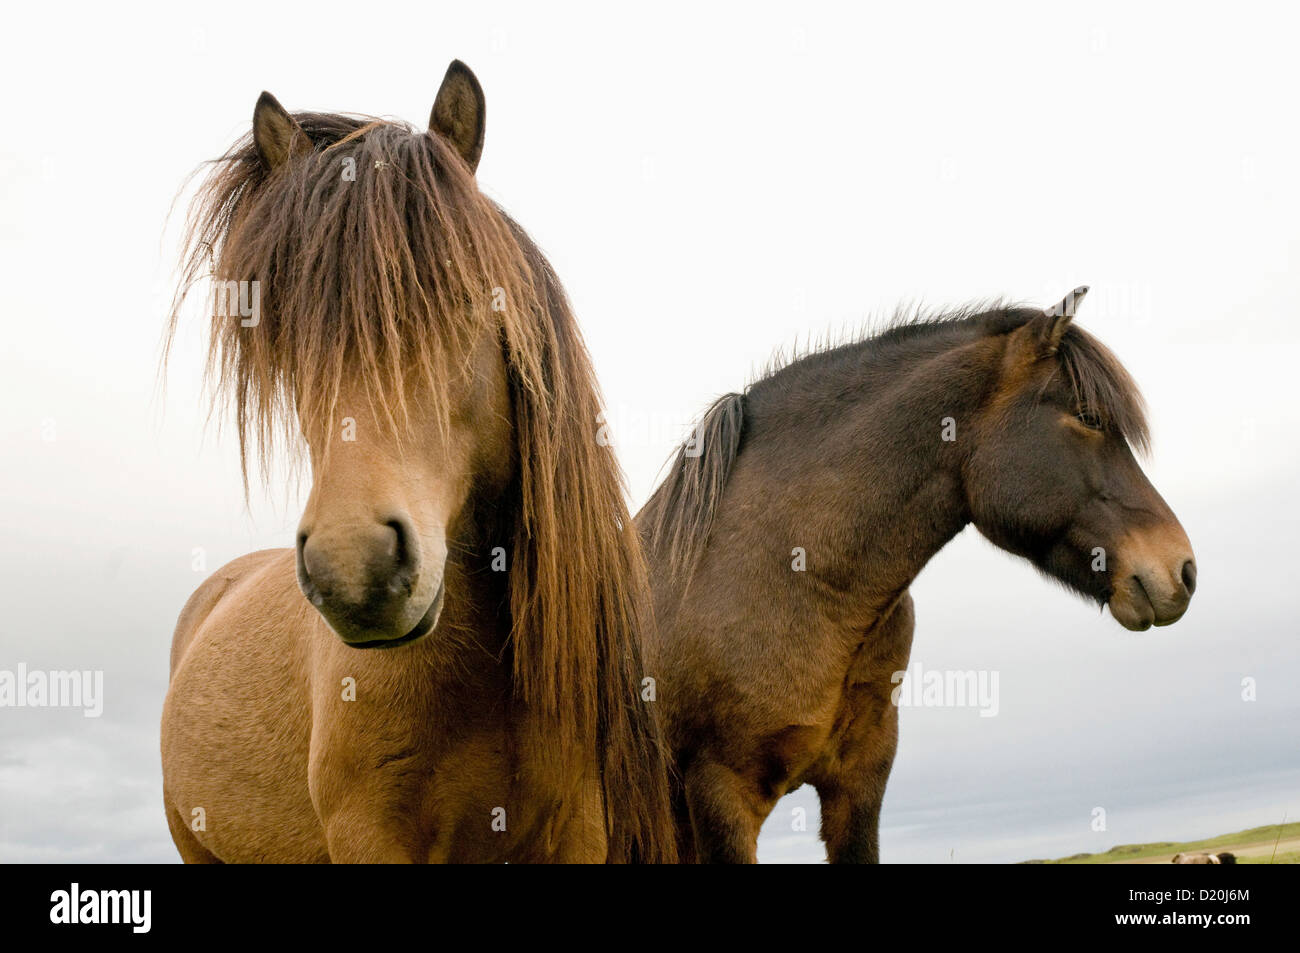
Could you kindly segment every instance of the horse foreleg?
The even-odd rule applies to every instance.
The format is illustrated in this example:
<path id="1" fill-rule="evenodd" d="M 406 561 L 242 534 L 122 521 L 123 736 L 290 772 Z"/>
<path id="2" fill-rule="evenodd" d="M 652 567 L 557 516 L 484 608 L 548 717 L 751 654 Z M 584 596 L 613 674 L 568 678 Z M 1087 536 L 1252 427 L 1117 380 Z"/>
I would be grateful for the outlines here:
<path id="1" fill-rule="evenodd" d="M 879 811 L 898 744 L 898 709 L 891 698 L 896 674 L 907 667 L 914 626 L 913 601 L 905 591 L 892 609 L 869 634 L 850 674 L 849 699 L 851 718 L 830 769 L 813 781 L 821 800 L 822 834 L 831 863 L 879 863 Z"/>
<path id="2" fill-rule="evenodd" d="M 697 860 L 701 863 L 756 863 L 757 837 L 763 821 L 774 804 L 754 795 L 752 782 L 722 764 L 697 761 L 687 769 L 685 780 L 686 799 L 694 832 Z"/>
<path id="3" fill-rule="evenodd" d="M 419 803 L 415 779 L 420 771 L 395 759 L 388 769 L 366 771 L 354 769 L 348 761 L 327 762 L 319 765 L 309 776 L 313 804 L 323 832 L 330 863 L 424 863 L 431 846 L 430 838 L 421 836 L 417 814 L 410 806 Z"/>
<path id="4" fill-rule="evenodd" d="M 412 848 L 414 838 L 409 831 L 399 830 L 396 825 L 384 822 L 371 804 L 351 809 L 336 810 L 324 819 L 324 830 L 331 863 L 397 864 L 418 862 L 426 858 L 416 856 Z"/>
<path id="5" fill-rule="evenodd" d="M 827 847 L 828 860 L 832 863 L 879 863 L 878 829 L 881 806 L 894 755 L 897 722 L 895 711 L 891 737 L 878 739 L 885 749 L 871 762 L 856 767 L 851 776 L 842 777 L 836 781 L 824 783 L 817 788 L 821 805 L 822 837 Z"/>

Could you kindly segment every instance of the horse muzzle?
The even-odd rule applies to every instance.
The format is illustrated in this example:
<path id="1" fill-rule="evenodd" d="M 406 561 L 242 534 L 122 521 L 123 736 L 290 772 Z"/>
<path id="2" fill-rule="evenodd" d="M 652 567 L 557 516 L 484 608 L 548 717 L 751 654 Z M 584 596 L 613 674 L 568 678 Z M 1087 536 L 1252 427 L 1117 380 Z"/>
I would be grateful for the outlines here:
<path id="1" fill-rule="evenodd" d="M 427 636 L 437 625 L 445 600 L 444 565 L 430 565 L 422 556 L 420 541 L 407 519 L 397 518 L 381 523 L 356 523 L 300 529 L 297 548 L 297 574 L 301 591 L 343 642 L 356 648 L 392 648 L 410 644 Z"/>
<path id="2" fill-rule="evenodd" d="M 1138 564 L 1125 567 L 1117 573 L 1108 605 L 1113 617 L 1126 628 L 1133 631 L 1144 631 L 1153 625 L 1163 626 L 1172 624 L 1180 619 L 1186 611 L 1196 587 L 1197 568 L 1189 549 L 1185 554 L 1180 553 L 1159 564 Z"/>

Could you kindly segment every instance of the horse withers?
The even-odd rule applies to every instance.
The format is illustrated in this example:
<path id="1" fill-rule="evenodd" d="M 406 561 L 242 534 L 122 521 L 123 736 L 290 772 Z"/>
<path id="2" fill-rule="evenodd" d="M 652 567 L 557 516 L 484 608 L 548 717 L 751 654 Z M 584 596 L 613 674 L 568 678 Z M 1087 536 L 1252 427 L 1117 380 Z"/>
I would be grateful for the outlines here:
<path id="1" fill-rule="evenodd" d="M 897 745 L 898 712 L 890 697 L 907 666 L 914 624 L 909 586 L 928 560 L 969 523 L 996 544 L 1101 605 L 1128 630 L 1171 624 L 1183 616 L 1196 584 L 1196 564 L 1185 532 L 1133 457 L 1149 444 L 1143 402 L 1130 376 L 1102 343 L 1071 323 L 1083 287 L 1050 310 L 996 307 L 898 323 L 877 337 L 806 356 L 715 402 L 638 518 L 650 561 L 659 635 L 647 651 L 676 768 L 675 806 L 682 857 L 708 861 L 754 861 L 759 828 L 781 796 L 809 782 L 819 793 L 827 854 L 833 862 L 877 862 L 879 811 Z"/>
<path id="2" fill-rule="evenodd" d="M 650 618 L 644 562 L 625 506 L 616 462 L 589 432 L 601 411 L 593 372 L 560 283 L 529 237 L 477 188 L 475 173 L 484 138 L 484 99 L 476 77 L 456 61 L 438 91 L 428 130 L 335 114 L 287 112 L 267 93 L 257 102 L 251 134 L 231 148 L 200 193 L 191 226 L 188 280 L 208 272 L 247 309 L 218 300 L 212 319 L 210 373 L 234 405 L 246 471 L 250 440 L 266 451 L 283 440 L 305 442 L 313 478 L 294 548 L 253 553 L 217 570 L 188 601 L 176 627 L 162 727 L 164 798 L 173 838 L 186 861 L 654 861 L 674 858 L 666 772 L 652 706 L 640 702 L 640 645 Z"/>

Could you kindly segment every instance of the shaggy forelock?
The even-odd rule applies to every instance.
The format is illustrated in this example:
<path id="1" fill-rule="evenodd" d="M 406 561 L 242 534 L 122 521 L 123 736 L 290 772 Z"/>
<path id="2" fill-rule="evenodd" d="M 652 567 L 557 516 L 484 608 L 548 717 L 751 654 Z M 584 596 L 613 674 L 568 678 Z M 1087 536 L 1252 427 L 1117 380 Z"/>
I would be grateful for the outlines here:
<path id="1" fill-rule="evenodd" d="M 361 386 L 377 415 L 399 432 L 410 425 L 409 385 L 419 382 L 444 405 L 448 390 L 462 379 L 473 344 L 487 329 L 500 324 L 527 385 L 543 389 L 530 316 L 542 311 L 542 292 L 505 215 L 480 193 L 467 167 L 442 138 L 399 123 L 330 114 L 301 113 L 294 116 L 315 145 L 312 154 L 269 171 L 248 134 L 217 163 L 195 199 L 190 222 L 184 289 L 208 275 L 220 282 L 259 282 L 261 319 L 253 328 L 218 313 L 213 301 L 209 381 L 233 405 L 246 471 L 250 445 L 266 450 L 281 435 L 293 443 L 299 428 L 308 433 L 331 431 L 344 378 Z M 493 310 L 494 297 L 509 306 Z"/>

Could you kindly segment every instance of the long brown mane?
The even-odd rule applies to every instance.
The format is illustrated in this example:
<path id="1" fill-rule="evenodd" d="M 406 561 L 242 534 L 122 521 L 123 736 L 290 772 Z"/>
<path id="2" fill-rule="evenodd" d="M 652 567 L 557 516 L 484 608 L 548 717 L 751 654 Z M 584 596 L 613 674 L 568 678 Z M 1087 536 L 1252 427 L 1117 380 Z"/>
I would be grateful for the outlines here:
<path id="1" fill-rule="evenodd" d="M 246 475 L 251 446 L 261 449 L 263 469 L 279 440 L 300 448 L 299 431 L 332 429 L 343 379 L 358 380 L 398 435 L 411 426 L 406 399 L 415 375 L 439 401 L 491 321 L 498 329 L 511 382 L 520 473 L 514 497 L 506 502 L 514 532 L 510 579 L 511 649 L 516 702 L 534 725 L 532 755 L 575 764 L 597 752 L 603 771 L 610 859 L 671 860 L 675 851 L 665 773 L 653 708 L 640 703 L 641 639 L 651 622 L 646 571 L 626 506 L 616 459 L 594 439 L 600 403 L 595 377 L 563 289 L 542 254 L 518 226 L 481 193 L 462 158 L 440 137 L 402 124 L 334 114 L 294 114 L 314 146 L 312 155 L 269 172 L 249 135 L 218 160 L 192 206 L 182 290 L 210 274 L 220 281 L 260 282 L 260 315 L 255 334 L 235 318 L 212 316 L 209 378 L 217 396 L 233 403 Z M 170 345 L 184 290 L 168 325 Z M 289 178 L 266 189 L 273 175 Z"/>
<path id="2" fill-rule="evenodd" d="M 930 315 L 898 312 L 881 333 L 851 343 L 822 348 L 770 367 L 742 393 L 725 394 L 707 410 L 691 440 L 674 454 L 667 475 L 639 515 L 647 551 L 657 554 L 670 578 L 686 579 L 707 542 L 712 521 L 745 435 L 745 406 L 755 392 L 791 399 L 816 390 L 827 369 L 850 362 L 864 374 L 881 373 L 902 363 L 914 363 L 925 355 L 985 336 L 1008 334 L 1042 312 L 1036 309 L 995 304 Z M 1078 408 L 1098 417 L 1106 428 L 1114 430 L 1141 452 L 1150 449 L 1144 401 L 1132 377 L 1108 348 L 1081 328 L 1070 325 L 1057 351 L 1059 372 L 1065 376 Z"/>

